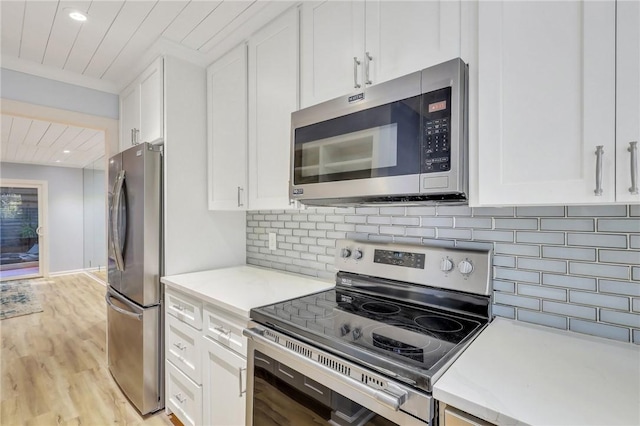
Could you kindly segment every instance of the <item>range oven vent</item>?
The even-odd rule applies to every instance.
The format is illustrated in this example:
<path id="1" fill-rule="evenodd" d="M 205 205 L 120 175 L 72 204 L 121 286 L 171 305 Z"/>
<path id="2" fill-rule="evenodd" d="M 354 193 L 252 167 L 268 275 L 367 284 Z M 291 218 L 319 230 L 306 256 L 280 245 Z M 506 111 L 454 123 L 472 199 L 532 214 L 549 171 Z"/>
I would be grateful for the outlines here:
<path id="1" fill-rule="evenodd" d="M 279 336 L 268 329 L 265 329 L 264 332 L 264 336 L 268 338 L 276 343 L 279 343 Z"/>
<path id="2" fill-rule="evenodd" d="M 366 384 L 372 387 L 380 389 L 384 389 L 385 388 L 384 383 L 383 381 L 375 378 L 369 375 L 363 373 L 361 379 L 362 383 Z"/>
<path id="3" fill-rule="evenodd" d="M 346 365 L 338 361 L 329 358 L 323 355 L 319 354 L 317 360 L 322 364 L 347 376 L 351 376 L 351 368 Z"/>
<path id="4" fill-rule="evenodd" d="M 287 340 L 286 343 L 286 347 L 291 350 L 300 354 L 306 357 L 311 358 L 313 357 L 313 353 L 310 349 L 303 347 L 303 346 Z"/>

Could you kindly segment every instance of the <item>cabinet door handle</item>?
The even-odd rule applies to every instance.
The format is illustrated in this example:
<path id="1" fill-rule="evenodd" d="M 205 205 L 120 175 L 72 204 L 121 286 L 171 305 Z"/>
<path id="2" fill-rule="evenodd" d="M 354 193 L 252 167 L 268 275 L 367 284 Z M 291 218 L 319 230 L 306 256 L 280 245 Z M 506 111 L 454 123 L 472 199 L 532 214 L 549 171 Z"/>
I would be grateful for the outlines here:
<path id="1" fill-rule="evenodd" d="M 140 143 L 139 140 L 140 130 L 136 128 L 134 128 L 134 145 L 136 145 Z"/>
<path id="2" fill-rule="evenodd" d="M 238 207 L 242 207 L 243 205 L 242 201 L 241 200 L 241 193 L 243 190 L 243 188 L 239 186 L 237 188 L 237 203 Z"/>
<path id="3" fill-rule="evenodd" d="M 215 330 L 223 334 L 227 335 L 231 333 L 231 330 L 228 330 L 224 328 L 221 326 L 214 326 L 214 330 Z"/>
<path id="4" fill-rule="evenodd" d="M 183 398 L 181 393 L 179 393 L 175 395 L 176 400 L 182 404 L 183 403 L 186 401 L 186 398 Z"/>
<path id="5" fill-rule="evenodd" d="M 638 186 L 638 152 L 637 141 L 632 141 L 634 142 L 629 142 L 629 147 L 627 150 L 630 154 L 630 164 L 631 182 L 631 186 L 628 191 L 633 195 L 637 195 L 639 193 Z"/>
<path id="6" fill-rule="evenodd" d="M 355 57 L 353 58 L 354 62 L 354 88 L 361 88 L 361 86 L 358 82 L 358 67 L 361 63 L 361 61 L 359 61 L 357 57 Z"/>
<path id="7" fill-rule="evenodd" d="M 131 145 L 135 145 L 135 130 L 133 127 L 131 130 L 131 134 L 130 139 Z"/>
<path id="8" fill-rule="evenodd" d="M 596 187 L 593 193 L 597 196 L 601 196 L 603 192 L 602 185 L 602 158 L 604 154 L 603 146 L 601 145 L 596 147 L 596 152 L 595 150 L 596 158 Z"/>
<path id="9" fill-rule="evenodd" d="M 373 83 L 370 78 L 370 64 L 373 59 L 369 52 L 365 52 L 365 83 L 366 85 L 370 85 Z"/>
<path id="10" fill-rule="evenodd" d="M 244 390 L 241 389 L 243 388 L 242 371 L 246 371 L 246 368 L 239 367 L 238 369 L 239 385 L 239 397 L 242 397 L 243 394 L 246 393 L 246 386 Z"/>

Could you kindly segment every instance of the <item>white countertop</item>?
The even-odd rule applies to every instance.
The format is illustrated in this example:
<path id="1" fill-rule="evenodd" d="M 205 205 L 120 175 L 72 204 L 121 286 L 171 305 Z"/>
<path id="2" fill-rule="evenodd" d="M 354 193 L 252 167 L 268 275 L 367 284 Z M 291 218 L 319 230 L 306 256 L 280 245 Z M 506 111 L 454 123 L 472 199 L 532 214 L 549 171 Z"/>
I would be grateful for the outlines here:
<path id="1" fill-rule="evenodd" d="M 433 395 L 437 399 L 487 421 L 501 425 L 531 424 L 538 425 L 640 425 L 640 346 L 500 318 L 496 318 L 464 352 L 434 385 Z"/>
<path id="2" fill-rule="evenodd" d="M 278 302 L 325 290 L 334 287 L 334 283 L 273 270 L 244 265 L 219 269 L 162 277 L 161 282 L 172 288 L 190 294 L 211 304 L 227 310 L 244 318 L 249 318 L 249 311 L 253 308 Z"/>

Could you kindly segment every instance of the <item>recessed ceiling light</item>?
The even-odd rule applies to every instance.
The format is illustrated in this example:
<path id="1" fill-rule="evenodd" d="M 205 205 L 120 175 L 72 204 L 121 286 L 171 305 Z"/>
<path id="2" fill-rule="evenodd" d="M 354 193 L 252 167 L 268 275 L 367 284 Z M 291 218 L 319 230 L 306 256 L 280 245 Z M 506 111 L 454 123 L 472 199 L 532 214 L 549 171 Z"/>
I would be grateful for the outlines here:
<path id="1" fill-rule="evenodd" d="M 77 10 L 68 10 L 68 13 L 69 17 L 76 21 L 83 22 L 87 20 L 87 15 L 84 13 Z"/>
<path id="2" fill-rule="evenodd" d="M 68 154 L 72 151 L 68 150 L 64 150 L 63 152 L 64 154 Z"/>
<path id="3" fill-rule="evenodd" d="M 61 162 L 61 160 L 57 160 L 54 162 L 59 163 Z"/>

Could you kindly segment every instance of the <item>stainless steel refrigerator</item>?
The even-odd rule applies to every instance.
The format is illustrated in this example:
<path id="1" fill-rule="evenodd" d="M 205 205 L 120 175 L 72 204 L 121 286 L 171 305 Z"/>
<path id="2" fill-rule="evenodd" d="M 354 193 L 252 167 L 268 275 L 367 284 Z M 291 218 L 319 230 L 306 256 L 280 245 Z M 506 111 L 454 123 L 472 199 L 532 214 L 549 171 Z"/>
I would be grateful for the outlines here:
<path id="1" fill-rule="evenodd" d="M 164 408 L 163 381 L 163 294 L 160 282 L 162 267 L 162 183 L 162 160 L 161 147 L 144 143 L 132 147 L 110 158 L 109 167 L 108 286 L 106 296 L 108 319 L 107 330 L 107 346 L 109 370 L 123 392 L 143 415 Z"/>

